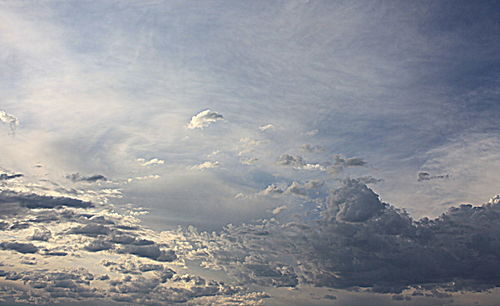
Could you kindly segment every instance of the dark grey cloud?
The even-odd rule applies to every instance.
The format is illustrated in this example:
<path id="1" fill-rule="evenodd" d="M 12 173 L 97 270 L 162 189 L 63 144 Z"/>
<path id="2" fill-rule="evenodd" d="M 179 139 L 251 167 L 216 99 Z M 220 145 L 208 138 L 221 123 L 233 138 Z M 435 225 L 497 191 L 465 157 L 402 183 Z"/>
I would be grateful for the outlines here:
<path id="1" fill-rule="evenodd" d="M 177 256 L 173 250 L 165 250 L 161 249 L 158 245 L 154 244 L 150 245 L 127 245 L 118 250 L 119 253 L 126 253 L 134 255 L 141 257 L 147 258 L 162 262 L 170 262 L 176 260 Z"/>
<path id="2" fill-rule="evenodd" d="M 426 172 L 419 172 L 418 175 L 417 181 L 427 181 L 437 179 L 447 179 L 450 177 L 449 174 L 443 175 L 431 175 L 430 173 Z"/>
<path id="3" fill-rule="evenodd" d="M 190 239 L 202 245 L 211 262 L 242 282 L 276 286 L 292 286 L 301 283 L 338 288 L 350 288 L 367 287 L 376 292 L 387 293 L 398 293 L 409 287 L 425 290 L 440 288 L 446 291 L 478 291 L 497 286 L 500 280 L 500 205 L 498 201 L 481 206 L 463 205 L 451 209 L 438 218 L 414 220 L 407 213 L 381 201 L 371 189 L 357 180 L 347 180 L 342 187 L 332 192 L 320 219 L 284 222 L 265 220 L 258 224 L 228 227 L 217 240 L 204 241 L 204 235 L 193 232 L 186 232 Z M 290 260 L 281 259 L 285 253 Z"/>
<path id="4" fill-rule="evenodd" d="M 44 241 L 48 241 L 51 237 L 52 236 L 51 231 L 45 228 L 40 228 L 42 229 L 36 229 L 33 234 L 31 238 L 33 240 Z"/>
<path id="5" fill-rule="evenodd" d="M 99 174 L 88 176 L 83 176 L 78 173 L 74 173 L 74 174 L 67 175 L 66 178 L 74 182 L 81 182 L 94 183 L 100 181 L 107 181 L 107 178 L 104 176 Z"/>
<path id="6" fill-rule="evenodd" d="M 3 209 L 8 206 L 17 205 L 19 207 L 31 209 L 42 208 L 46 208 L 48 209 L 60 207 L 89 208 L 94 206 L 92 203 L 84 201 L 77 199 L 65 197 L 60 197 L 46 196 L 28 193 L 20 193 L 13 191 L 4 190 L 0 192 L 0 209 L 4 210 Z"/>
<path id="7" fill-rule="evenodd" d="M 8 242 L 7 242 L 4 242 L 0 243 L 0 248 L 4 250 L 14 250 L 18 252 L 26 254 L 27 253 L 34 253 L 38 252 L 38 247 L 37 247 L 31 243 Z"/>
<path id="8" fill-rule="evenodd" d="M 3 173 L 1 174 L 0 175 L 0 181 L 7 180 L 9 180 L 22 177 L 25 175 L 21 174 L 9 174 Z"/>

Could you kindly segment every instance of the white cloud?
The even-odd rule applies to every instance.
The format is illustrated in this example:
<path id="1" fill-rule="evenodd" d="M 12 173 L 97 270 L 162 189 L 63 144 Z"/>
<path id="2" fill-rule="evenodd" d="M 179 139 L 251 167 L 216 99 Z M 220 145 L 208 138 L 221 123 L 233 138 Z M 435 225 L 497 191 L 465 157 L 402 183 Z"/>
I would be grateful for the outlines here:
<path id="1" fill-rule="evenodd" d="M 270 124 L 265 125 L 261 126 L 259 128 L 260 131 L 264 131 L 274 129 L 274 125 Z"/>
<path id="2" fill-rule="evenodd" d="M 132 178 L 130 178 L 126 181 L 129 182 L 129 183 L 135 180 L 141 181 L 144 180 L 153 180 L 161 178 L 159 177 L 161 176 L 156 174 L 154 175 L 140 176 Z"/>
<path id="3" fill-rule="evenodd" d="M 207 109 L 193 116 L 190 122 L 187 127 L 189 129 L 194 129 L 198 128 L 202 129 L 219 120 L 224 120 L 224 116 L 216 112 L 214 112 L 209 109 Z"/>
<path id="4" fill-rule="evenodd" d="M 193 169 L 201 170 L 206 169 L 215 168 L 219 166 L 219 162 L 217 161 L 206 161 L 202 163 L 194 166 L 190 168 Z"/>
<path id="5" fill-rule="evenodd" d="M 276 207 L 276 208 L 272 210 L 272 212 L 274 215 L 278 215 L 279 214 L 285 210 L 289 208 L 285 205 L 281 205 L 283 206 Z"/>
<path id="6" fill-rule="evenodd" d="M 165 161 L 160 159 L 154 158 L 147 160 L 143 158 L 138 158 L 137 160 L 141 165 L 142 166 L 159 165 L 164 164 L 165 162 Z"/>
<path id="7" fill-rule="evenodd" d="M 0 111 L 0 122 L 2 122 L 9 125 L 10 128 L 13 133 L 19 124 L 19 120 L 14 116 L 4 111 Z"/>

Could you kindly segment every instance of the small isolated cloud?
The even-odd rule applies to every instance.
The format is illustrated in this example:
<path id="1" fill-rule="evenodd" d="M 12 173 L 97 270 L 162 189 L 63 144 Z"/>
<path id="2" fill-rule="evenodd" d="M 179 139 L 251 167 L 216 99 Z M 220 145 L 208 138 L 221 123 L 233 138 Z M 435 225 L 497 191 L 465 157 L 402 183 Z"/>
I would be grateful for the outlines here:
<path id="1" fill-rule="evenodd" d="M 324 149 L 323 147 L 319 145 L 304 144 L 301 146 L 301 150 L 305 152 L 313 153 L 322 152 L 324 151 Z"/>
<path id="2" fill-rule="evenodd" d="M 272 212 L 274 215 L 278 215 L 279 214 L 285 210 L 289 208 L 285 205 L 281 205 L 283 206 L 276 207 L 276 208 L 272 210 Z"/>
<path id="3" fill-rule="evenodd" d="M 201 163 L 190 168 L 196 170 L 201 170 L 206 169 L 215 168 L 219 166 L 219 162 L 217 161 L 206 161 L 202 163 Z"/>
<path id="4" fill-rule="evenodd" d="M 9 125 L 10 128 L 12 133 L 14 133 L 16 128 L 19 124 L 19 120 L 14 116 L 4 111 L 0 111 L 0 122 L 4 123 Z"/>
<path id="5" fill-rule="evenodd" d="M 74 174 L 67 175 L 66 178 L 74 182 L 83 182 L 92 183 L 100 181 L 107 181 L 107 179 L 105 176 L 98 174 L 90 176 L 82 176 L 78 173 L 74 173 Z"/>
<path id="6" fill-rule="evenodd" d="M 242 164 L 249 165 L 253 164 L 258 161 L 258 158 L 246 158 L 248 159 L 244 159 L 240 160 Z"/>
<path id="7" fill-rule="evenodd" d="M 324 171 L 325 167 L 318 163 L 309 163 L 305 161 L 304 160 L 301 156 L 294 156 L 287 154 L 282 154 L 278 159 L 277 164 L 284 166 L 290 166 L 296 169 L 313 170 L 317 170 Z"/>
<path id="8" fill-rule="evenodd" d="M 318 134 L 319 132 L 319 130 L 317 129 L 313 129 L 315 130 L 311 130 L 304 133 L 304 135 L 309 136 L 314 136 Z"/>
<path id="9" fill-rule="evenodd" d="M 277 186 L 273 184 L 271 184 L 259 193 L 259 194 L 264 195 L 278 195 L 283 193 L 284 191 Z"/>
<path id="10" fill-rule="evenodd" d="M 224 116 L 220 114 L 207 109 L 193 116 L 190 122 L 187 127 L 189 129 L 204 128 L 210 125 L 210 124 L 219 120 L 224 120 Z"/>
<path id="11" fill-rule="evenodd" d="M 444 175 L 435 175 L 433 176 L 431 175 L 427 172 L 419 172 L 418 175 L 417 181 L 427 181 L 437 179 L 448 179 L 449 177 L 449 175 L 448 174 Z"/>
<path id="12" fill-rule="evenodd" d="M 334 174 L 338 174 L 342 172 L 345 168 L 354 167 L 359 167 L 364 166 L 368 163 L 361 158 L 355 157 L 349 158 L 345 158 L 339 154 L 335 156 L 335 162 L 333 166 L 328 169 Z"/>
<path id="13" fill-rule="evenodd" d="M 261 126 L 259 128 L 260 131 L 264 131 L 274 129 L 274 125 L 270 124 L 265 125 Z"/>
<path id="14" fill-rule="evenodd" d="M 160 159 L 154 158 L 147 160 L 143 158 L 138 158 L 136 161 L 140 163 L 141 166 L 159 165 L 166 163 L 165 162 L 165 161 Z"/>
<path id="15" fill-rule="evenodd" d="M 7 180 L 9 180 L 22 177 L 25 175 L 21 174 L 9 174 L 3 173 L 1 174 L 0 175 L 0 181 Z"/>
<path id="16" fill-rule="evenodd" d="M 153 180 L 158 179 L 162 176 L 155 174 L 151 175 L 143 176 L 140 176 L 132 178 L 128 178 L 127 182 L 129 182 L 129 183 L 135 180 L 139 181 L 148 180 Z"/>

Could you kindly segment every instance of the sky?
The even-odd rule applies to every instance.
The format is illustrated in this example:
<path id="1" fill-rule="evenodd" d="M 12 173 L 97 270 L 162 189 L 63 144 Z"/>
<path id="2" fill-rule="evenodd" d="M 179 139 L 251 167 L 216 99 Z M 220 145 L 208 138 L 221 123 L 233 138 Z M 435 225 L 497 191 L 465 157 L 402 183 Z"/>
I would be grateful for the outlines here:
<path id="1" fill-rule="evenodd" d="M 383 305 L 494 305 L 499 296 L 500 236 L 500 146 L 499 27 L 500 7 L 496 1 L 160 1 L 26 1 L 0 1 L 0 287 L 0 305 L 125 305 L 208 304 L 247 305 L 358 305 L 368 302 Z"/>

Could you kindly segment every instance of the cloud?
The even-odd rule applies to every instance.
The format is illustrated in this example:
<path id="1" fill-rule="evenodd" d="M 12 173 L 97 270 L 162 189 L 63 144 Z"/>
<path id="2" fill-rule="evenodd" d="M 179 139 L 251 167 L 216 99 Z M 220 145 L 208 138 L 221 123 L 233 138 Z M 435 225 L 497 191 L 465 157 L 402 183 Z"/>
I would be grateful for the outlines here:
<path id="1" fill-rule="evenodd" d="M 11 132 L 14 133 L 15 131 L 15 130 L 19 124 L 19 120 L 14 116 L 4 111 L 0 111 L 0 122 L 4 123 L 9 125 Z"/>
<path id="2" fill-rule="evenodd" d="M 294 169 L 315 170 L 324 171 L 325 169 L 326 168 L 322 165 L 318 163 L 309 163 L 305 161 L 304 160 L 301 156 L 295 156 L 287 154 L 283 154 L 278 158 L 277 163 L 279 165 L 286 166 L 290 166 L 294 168 Z"/>
<path id="3" fill-rule="evenodd" d="M 274 125 L 272 124 L 268 124 L 266 125 L 260 126 L 259 129 L 261 131 L 265 131 L 269 130 L 274 129 Z"/>
<path id="4" fill-rule="evenodd" d="M 282 194 L 284 191 L 277 186 L 273 184 L 272 184 L 268 186 L 258 194 L 265 195 L 275 195 Z"/>
<path id="5" fill-rule="evenodd" d="M 202 129 L 219 120 L 224 120 L 224 116 L 220 114 L 207 109 L 193 116 L 190 122 L 187 127 L 189 129 L 195 129 L 199 128 Z"/>
<path id="6" fill-rule="evenodd" d="M 143 158 L 138 158 L 137 160 L 141 165 L 142 166 L 159 165 L 164 164 L 165 162 L 165 161 L 160 159 L 154 158 L 147 160 Z"/>
<path id="7" fill-rule="evenodd" d="M 92 203 L 73 198 L 63 197 L 44 196 L 35 194 L 13 192 L 15 191 L 2 190 L 4 191 L 0 191 L 0 205 L 12 204 L 14 203 L 19 205 L 22 207 L 31 209 L 44 208 L 49 209 L 47 208 L 67 207 L 84 208 L 88 208 L 93 207 Z"/>
<path id="8" fill-rule="evenodd" d="M 107 179 L 105 176 L 98 174 L 90 176 L 82 176 L 78 173 L 74 173 L 74 174 L 67 175 L 66 178 L 74 182 L 83 182 L 92 183 L 100 181 L 107 181 Z"/>
<path id="9" fill-rule="evenodd" d="M 301 150 L 306 152 L 313 153 L 323 152 L 325 150 L 324 147 L 323 147 L 319 145 L 303 144 L 301 147 Z"/>
<path id="10" fill-rule="evenodd" d="M 449 175 L 448 174 L 444 175 L 436 175 L 432 176 L 427 172 L 419 172 L 418 175 L 417 181 L 427 181 L 437 179 L 448 179 L 449 177 Z"/>
<path id="11" fill-rule="evenodd" d="M 320 132 L 319 131 L 318 129 L 313 129 L 315 130 L 311 130 L 304 133 L 304 135 L 311 137 L 316 135 Z"/>
<path id="12" fill-rule="evenodd" d="M 8 242 L 7 242 L 2 242 L 1 244 L 0 242 L 0 247 L 4 250 L 14 250 L 20 253 L 26 254 L 29 253 L 34 253 L 38 252 L 38 247 L 37 247 L 31 243 Z"/>
<path id="13" fill-rule="evenodd" d="M 217 161 L 206 161 L 202 163 L 191 167 L 191 169 L 200 170 L 215 168 L 216 168 L 219 166 L 219 162 Z"/>
<path id="14" fill-rule="evenodd" d="M 482 206 L 463 205 L 451 209 L 439 218 L 414 220 L 405 212 L 381 201 L 375 193 L 363 183 L 351 179 L 345 181 L 342 187 L 333 191 L 319 218 L 310 220 L 281 222 L 271 219 L 255 224 L 227 227 L 215 241 L 213 236 L 210 243 L 204 241 L 203 234 L 187 233 L 190 239 L 200 245 L 208 257 L 200 253 L 198 259 L 207 261 L 204 265 L 218 267 L 242 282 L 274 286 L 295 286 L 300 283 L 340 289 L 370 288 L 373 292 L 390 293 L 399 293 L 408 288 L 426 291 L 443 290 L 451 292 L 462 291 L 480 291 L 498 286 L 500 272 L 497 262 L 500 258 L 498 251 L 500 244 L 500 201 L 494 200 Z M 279 254 L 289 254 L 290 260 L 282 261 Z M 237 240 L 238 244 L 230 243 Z"/>
<path id="15" fill-rule="evenodd" d="M 285 210 L 289 208 L 285 205 L 281 205 L 283 206 L 276 207 L 276 208 L 272 210 L 272 212 L 274 215 L 278 215 L 279 214 Z"/>
<path id="16" fill-rule="evenodd" d="M 135 180 L 141 181 L 146 180 L 153 180 L 158 179 L 162 176 L 155 174 L 154 175 L 140 176 L 132 178 L 128 178 L 127 181 L 129 183 Z"/>
<path id="17" fill-rule="evenodd" d="M 355 157 L 349 158 L 345 158 L 339 154 L 338 153 L 335 157 L 335 162 L 329 169 L 329 171 L 333 174 L 339 174 L 344 171 L 345 168 L 354 167 L 359 167 L 364 166 L 368 163 L 361 158 Z"/>
<path id="18" fill-rule="evenodd" d="M 21 174 L 9 174 L 3 173 L 1 174 L 0 175 L 0 181 L 5 180 L 9 180 L 22 177 L 25 175 Z"/>

